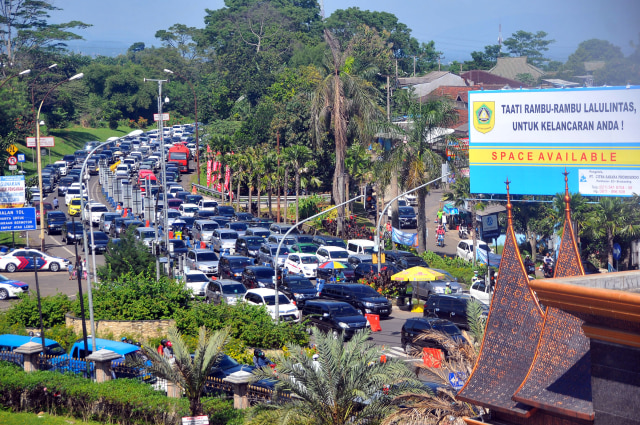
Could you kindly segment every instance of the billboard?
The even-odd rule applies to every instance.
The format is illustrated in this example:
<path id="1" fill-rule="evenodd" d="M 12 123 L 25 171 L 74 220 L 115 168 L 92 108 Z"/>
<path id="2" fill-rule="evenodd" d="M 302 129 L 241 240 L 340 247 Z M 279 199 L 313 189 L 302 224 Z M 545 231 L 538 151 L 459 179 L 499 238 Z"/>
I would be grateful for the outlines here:
<path id="1" fill-rule="evenodd" d="M 563 171 L 568 170 L 569 191 L 589 196 L 630 196 L 640 192 L 640 102 L 640 86 L 626 87 L 532 90 L 480 91 L 469 92 L 469 153 L 471 193 L 502 194 L 506 193 L 505 180 L 510 179 L 510 192 L 514 194 L 553 195 L 564 191 Z"/>
<path id="2" fill-rule="evenodd" d="M 25 208 L 9 208 L 0 210 L 0 231 L 12 231 L 35 230 L 37 229 L 36 214 L 35 208 L 31 207 Z"/>
<path id="3" fill-rule="evenodd" d="M 25 203 L 25 179 L 23 175 L 15 176 L 0 176 L 0 208 L 10 208 L 23 207 Z"/>

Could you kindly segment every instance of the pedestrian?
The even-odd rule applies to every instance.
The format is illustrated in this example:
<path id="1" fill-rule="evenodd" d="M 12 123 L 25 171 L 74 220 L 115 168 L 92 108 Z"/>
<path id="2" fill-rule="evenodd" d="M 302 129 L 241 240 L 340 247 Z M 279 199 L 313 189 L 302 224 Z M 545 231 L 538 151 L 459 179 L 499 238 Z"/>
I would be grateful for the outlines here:
<path id="1" fill-rule="evenodd" d="M 447 230 L 447 216 L 446 214 L 442 214 L 442 218 L 441 218 L 444 231 L 446 232 Z"/>
<path id="2" fill-rule="evenodd" d="M 72 280 L 74 277 L 74 267 L 72 263 L 70 262 L 69 261 L 68 270 L 69 276 L 69 280 Z"/>
<path id="3" fill-rule="evenodd" d="M 317 279 L 317 296 L 320 297 L 325 284 L 325 280 L 323 279 Z"/>
<path id="4" fill-rule="evenodd" d="M 437 215 L 438 223 L 442 223 L 443 210 L 442 212 L 441 208 L 439 211 L 438 209 Z"/>
<path id="5" fill-rule="evenodd" d="M 54 210 L 58 210 L 59 204 L 58 198 L 54 196 L 53 203 Z"/>
<path id="6" fill-rule="evenodd" d="M 83 279 L 87 280 L 88 273 L 87 268 L 86 258 L 82 259 L 82 273 Z"/>

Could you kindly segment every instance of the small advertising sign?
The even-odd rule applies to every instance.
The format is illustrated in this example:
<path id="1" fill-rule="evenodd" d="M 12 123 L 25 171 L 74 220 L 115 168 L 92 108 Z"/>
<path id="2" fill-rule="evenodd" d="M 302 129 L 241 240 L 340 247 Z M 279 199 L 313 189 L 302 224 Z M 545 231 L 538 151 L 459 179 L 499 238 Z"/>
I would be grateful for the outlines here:
<path id="1" fill-rule="evenodd" d="M 23 207 L 25 203 L 25 181 L 24 176 L 0 176 L 0 208 L 12 208 Z"/>

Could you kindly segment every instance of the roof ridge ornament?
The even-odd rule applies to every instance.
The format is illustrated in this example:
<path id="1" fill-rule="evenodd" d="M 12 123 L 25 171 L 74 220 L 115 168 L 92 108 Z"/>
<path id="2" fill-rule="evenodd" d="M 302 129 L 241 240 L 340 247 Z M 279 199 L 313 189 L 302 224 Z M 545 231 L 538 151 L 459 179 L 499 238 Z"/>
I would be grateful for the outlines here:
<path id="1" fill-rule="evenodd" d="M 509 184 L 511 183 L 507 176 L 507 180 L 505 181 L 506 187 L 507 204 L 506 205 L 508 222 L 508 226 L 512 228 L 512 204 L 510 200 L 510 191 Z"/>

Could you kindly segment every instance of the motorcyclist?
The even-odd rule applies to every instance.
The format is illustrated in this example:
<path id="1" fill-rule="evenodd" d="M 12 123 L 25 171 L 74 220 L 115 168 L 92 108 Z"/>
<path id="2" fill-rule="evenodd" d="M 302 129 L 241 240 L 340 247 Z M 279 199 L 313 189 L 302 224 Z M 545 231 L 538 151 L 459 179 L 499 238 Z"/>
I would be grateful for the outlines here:
<path id="1" fill-rule="evenodd" d="M 547 253 L 543 260 L 543 269 L 545 277 L 550 278 L 548 277 L 553 277 L 554 261 L 549 252 L 547 252 Z"/>
<path id="2" fill-rule="evenodd" d="M 534 274 L 535 272 L 535 265 L 533 261 L 531 259 L 529 255 L 526 255 L 524 263 L 525 269 L 528 275 L 529 274 Z"/>
<path id="3" fill-rule="evenodd" d="M 266 366 L 270 366 L 274 363 L 269 359 L 268 359 L 263 351 L 259 349 L 255 349 L 254 352 L 253 362 L 256 368 L 261 368 Z"/>
<path id="4" fill-rule="evenodd" d="M 439 225 L 437 230 L 436 233 L 437 242 L 442 244 L 444 243 L 444 239 L 445 231 L 443 226 L 441 225 Z"/>

